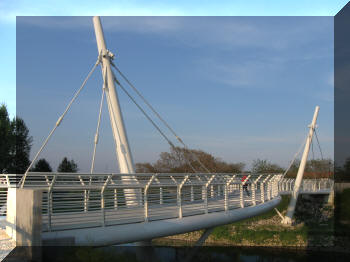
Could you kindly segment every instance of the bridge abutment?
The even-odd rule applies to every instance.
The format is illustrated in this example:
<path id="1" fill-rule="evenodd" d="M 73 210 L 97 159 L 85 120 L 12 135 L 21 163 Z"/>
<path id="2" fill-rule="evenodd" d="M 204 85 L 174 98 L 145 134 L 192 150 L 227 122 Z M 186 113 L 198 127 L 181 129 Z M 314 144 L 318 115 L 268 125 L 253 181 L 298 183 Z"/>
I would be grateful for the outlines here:
<path id="1" fill-rule="evenodd" d="M 38 189 L 28 189 L 8 188 L 7 207 L 7 213 L 6 222 L 7 220 L 6 232 L 12 239 L 16 241 L 17 254 L 18 258 L 22 258 L 26 260 L 41 261 L 41 247 L 42 243 L 41 239 L 42 217 L 42 190 Z"/>
<path id="2" fill-rule="evenodd" d="M 7 221 L 6 232 L 12 239 L 16 241 L 16 246 L 41 246 L 42 207 L 42 190 L 38 189 L 28 189 L 8 188 L 7 209 Z"/>

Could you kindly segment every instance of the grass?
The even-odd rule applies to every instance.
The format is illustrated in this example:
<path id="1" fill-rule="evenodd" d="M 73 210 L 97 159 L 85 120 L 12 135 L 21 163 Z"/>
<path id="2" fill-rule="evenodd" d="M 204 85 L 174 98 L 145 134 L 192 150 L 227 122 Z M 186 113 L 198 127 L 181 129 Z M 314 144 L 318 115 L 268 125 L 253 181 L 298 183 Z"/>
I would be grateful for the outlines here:
<path id="1" fill-rule="evenodd" d="M 227 240 L 233 244 L 243 244 L 247 242 L 257 245 L 263 246 L 268 244 L 275 243 L 279 243 L 282 245 L 291 245 L 295 244 L 298 238 L 306 242 L 307 236 L 307 231 L 305 227 L 301 227 L 300 229 L 291 231 L 286 229 L 282 230 L 282 231 L 277 229 L 273 230 L 270 228 L 263 227 L 253 230 L 246 227 L 235 227 L 234 233 L 231 229 L 229 224 L 227 226 L 216 228 L 213 233 L 213 238 L 216 240 Z"/>
<path id="2" fill-rule="evenodd" d="M 309 245 L 309 239 L 311 238 L 320 239 L 320 236 L 325 235 L 331 235 L 333 231 L 333 219 L 330 219 L 321 226 L 315 222 L 310 224 L 304 223 L 294 227 L 282 227 L 279 219 L 275 219 L 277 215 L 275 210 L 270 210 L 270 211 L 255 217 L 250 218 L 227 225 L 222 226 L 215 228 L 212 234 L 212 239 L 216 241 L 222 241 L 220 240 L 228 241 L 230 244 L 235 245 L 248 244 L 261 246 L 272 245 L 279 245 L 286 246 L 302 244 L 303 245 Z M 280 203 L 276 208 L 282 213 L 286 211 L 288 207 L 290 199 L 290 196 L 282 196 L 282 199 Z M 257 221 L 263 222 L 257 226 Z M 265 224 L 263 220 L 269 220 Z M 324 207 L 327 209 L 332 207 Z M 312 219 L 312 213 L 311 215 L 311 221 Z"/>
<path id="3" fill-rule="evenodd" d="M 342 220 L 346 220 L 350 221 L 350 189 L 345 189 L 342 193 L 338 193 L 336 196 L 336 203 L 337 209 L 339 213 L 339 218 Z"/>
<path id="4" fill-rule="evenodd" d="M 273 209 L 269 211 L 258 216 L 253 217 L 243 220 L 234 223 L 231 225 L 237 225 L 246 224 L 262 220 L 270 219 L 276 215 L 276 211 Z M 290 196 L 288 195 L 283 195 L 281 201 L 279 204 L 276 208 L 282 213 L 283 211 L 287 210 L 289 204 L 290 198 Z"/>
<path id="5" fill-rule="evenodd" d="M 338 235 L 345 236 L 349 236 L 350 234 L 350 189 L 346 189 L 341 192 L 342 193 L 337 193 L 335 197 L 335 226 L 336 234 Z"/>

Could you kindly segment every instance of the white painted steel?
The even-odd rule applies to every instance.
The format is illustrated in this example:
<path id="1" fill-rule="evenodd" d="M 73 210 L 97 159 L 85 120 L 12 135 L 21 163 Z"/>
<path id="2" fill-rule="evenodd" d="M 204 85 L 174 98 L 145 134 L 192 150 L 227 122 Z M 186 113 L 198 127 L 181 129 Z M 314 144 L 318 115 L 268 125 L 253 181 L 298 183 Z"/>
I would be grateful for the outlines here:
<path id="1" fill-rule="evenodd" d="M 291 198 L 287 211 L 285 218 L 282 222 L 285 224 L 291 224 L 292 222 L 292 218 L 294 214 L 298 196 L 306 164 L 310 147 L 312 142 L 313 134 L 316 127 L 316 123 L 319 110 L 319 106 L 316 106 L 315 110 L 308 135 L 305 145 L 305 148 L 303 153 L 298 171 L 295 182 L 292 195 Z"/>
<path id="2" fill-rule="evenodd" d="M 251 198 L 240 201 L 239 188 L 243 174 L 132 174 L 140 183 L 134 184 L 131 178 L 127 181 L 121 179 L 122 174 L 100 174 L 36 173 L 32 172 L 23 187 L 40 188 L 44 189 L 43 202 L 43 230 L 64 230 L 79 227 L 86 227 L 107 226 L 127 223 L 159 220 L 161 219 L 180 218 L 193 215 L 227 210 L 254 205 Z M 132 206 L 123 204 L 123 200 L 127 199 L 128 195 L 125 195 L 125 189 L 141 190 L 143 201 Z M 264 194 L 264 199 L 267 199 L 267 184 L 260 181 L 260 188 L 266 188 L 263 193 L 257 190 L 258 194 Z M 212 192 L 207 191 L 203 194 L 202 188 L 206 189 L 210 186 L 214 187 Z M 225 192 L 225 187 L 235 186 L 235 189 Z M 252 175 L 252 178 L 258 177 L 258 175 Z M 52 182 L 56 176 L 55 184 Z M 85 194 L 86 190 L 90 194 Z M 257 204 L 261 202 L 256 200 Z"/>
<path id="3" fill-rule="evenodd" d="M 130 174 L 135 172 L 134 165 L 125 127 L 122 114 L 119 103 L 117 92 L 115 87 L 114 76 L 112 72 L 110 63 L 114 56 L 106 47 L 102 26 L 99 16 L 93 17 L 93 21 L 97 44 L 102 66 L 102 75 L 107 87 L 105 91 L 106 95 L 111 125 L 115 142 L 117 158 L 119 166 L 120 173 Z M 134 205 L 141 201 L 140 193 L 136 190 L 132 189 L 125 189 L 127 197 L 126 201 L 128 205 Z M 138 183 L 135 177 L 126 178 L 122 175 L 122 180 L 128 180 L 133 179 L 134 183 Z"/>
<path id="4" fill-rule="evenodd" d="M 281 189 L 293 184 L 293 179 L 280 179 L 282 175 L 270 174 L 257 175 L 253 174 L 249 177 L 254 183 L 255 194 L 261 198 L 245 197 L 245 193 L 241 190 L 243 174 L 132 174 L 140 183 L 134 184 L 133 179 L 121 180 L 122 174 L 113 174 L 39 173 L 29 173 L 23 188 L 34 188 L 43 190 L 42 213 L 42 223 L 43 236 L 62 236 L 62 231 L 77 232 L 93 231 L 102 232 L 108 231 L 119 232 L 120 228 L 134 228 L 150 227 L 147 231 L 152 231 L 153 226 L 164 225 L 153 222 L 178 221 L 176 232 L 184 232 L 189 229 L 189 225 L 180 226 L 182 220 L 193 221 L 193 227 L 221 224 L 224 218 L 223 213 L 230 213 L 232 221 L 241 220 L 241 215 L 235 217 L 238 213 L 233 211 L 240 210 L 244 213 L 247 208 L 257 207 L 256 211 L 249 211 L 256 215 L 263 210 L 263 206 L 268 205 L 282 194 L 290 194 L 292 191 L 281 191 Z M 333 187 L 333 181 L 326 179 L 303 180 L 300 192 L 307 191 L 311 194 L 330 192 Z M 125 189 L 141 190 L 142 201 L 131 206 L 126 204 Z M 14 175 L 0 175 L 0 187 L 5 189 L 18 186 L 18 178 Z M 218 221 L 204 222 L 204 216 L 218 213 Z M 162 233 L 160 229 L 156 229 L 154 235 L 147 233 L 146 237 L 169 233 L 167 229 Z M 116 234 L 115 241 L 125 241 Z M 109 242 L 111 236 L 106 236 Z M 206 190 L 210 187 L 214 190 Z M 244 195 L 241 199 L 241 191 Z M 141 238 L 134 241 L 141 241 Z M 130 239 L 134 239 L 133 235 Z"/>
<path id="5" fill-rule="evenodd" d="M 207 214 L 197 215 L 185 217 L 181 219 L 175 218 L 150 222 L 137 223 L 106 227 L 84 228 L 69 230 L 65 230 L 53 232 L 44 232 L 42 235 L 43 240 L 50 240 L 68 238 L 74 238 L 76 245 L 91 245 L 95 246 L 102 245 L 108 245 L 128 243 L 183 233 L 226 224 L 247 218 L 252 217 L 265 212 L 277 206 L 281 199 L 280 197 L 277 197 L 272 200 L 256 206 L 252 206 L 241 209 L 236 209 L 225 212 L 214 212 Z"/>
<path id="6" fill-rule="evenodd" d="M 299 189 L 299 194 L 331 194 L 333 190 L 334 186 L 334 182 L 332 179 L 324 178 L 321 178 L 317 179 L 303 179 Z M 284 179 L 286 178 L 282 179 L 278 182 L 279 194 L 282 195 L 292 194 L 293 193 L 293 189 L 295 179 Z"/>
<path id="7" fill-rule="evenodd" d="M 104 80 L 107 84 L 106 94 L 108 98 L 109 102 L 109 111 L 112 128 L 116 145 L 116 150 L 118 159 L 119 167 L 121 173 L 134 173 L 134 166 L 129 145 L 122 115 L 120 107 L 117 93 L 114 82 L 114 77 L 111 69 L 110 62 L 113 56 L 107 49 L 106 46 L 102 27 L 99 16 L 94 16 L 93 20 L 97 43 L 98 48 L 98 52 L 101 56 L 101 60 L 102 66 L 106 70 L 106 75 L 102 73 Z"/>

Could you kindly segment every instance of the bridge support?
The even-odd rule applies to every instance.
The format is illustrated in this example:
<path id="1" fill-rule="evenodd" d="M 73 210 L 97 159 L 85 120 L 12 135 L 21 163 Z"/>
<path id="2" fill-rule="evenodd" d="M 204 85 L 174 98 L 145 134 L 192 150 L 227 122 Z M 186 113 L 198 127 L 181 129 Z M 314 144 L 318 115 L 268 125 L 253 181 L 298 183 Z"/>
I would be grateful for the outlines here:
<path id="1" fill-rule="evenodd" d="M 215 227 L 211 227 L 206 229 L 205 230 L 201 236 L 196 242 L 194 245 L 194 247 L 184 260 L 185 262 L 192 261 L 193 258 L 196 254 L 198 252 L 198 248 L 202 246 L 206 240 L 213 231 Z"/>
<path id="2" fill-rule="evenodd" d="M 292 222 L 292 218 L 294 214 L 298 196 L 299 194 L 300 187 L 302 180 L 307 160 L 310 147 L 312 140 L 313 134 L 316 127 L 316 122 L 319 110 L 319 106 L 316 106 L 314 114 L 311 125 L 309 126 L 310 128 L 308 136 L 306 142 L 304 151 L 302 157 L 297 175 L 295 182 L 294 189 L 291 198 L 290 203 L 287 210 L 287 214 L 283 220 L 282 223 L 287 224 L 291 224 Z"/>
<path id="3" fill-rule="evenodd" d="M 194 245 L 194 246 L 199 247 L 203 245 L 206 240 L 213 231 L 215 227 L 213 227 L 209 228 L 205 229 L 205 230 L 199 239 L 198 239 Z"/>
<path id="4" fill-rule="evenodd" d="M 6 228 L 6 232 L 12 239 L 16 241 L 16 247 L 25 247 L 21 255 L 30 260 L 41 261 L 41 249 L 39 248 L 42 244 L 41 238 L 42 214 L 42 190 L 8 188 Z"/>
<path id="5" fill-rule="evenodd" d="M 41 232 L 42 214 L 41 216 L 42 190 L 8 188 L 7 209 L 7 221 L 6 232 L 12 239 L 16 241 L 16 246 L 41 246 Z"/>
<path id="6" fill-rule="evenodd" d="M 135 173 L 133 161 L 124 124 L 117 93 L 114 82 L 115 78 L 111 68 L 111 61 L 114 56 L 109 50 L 107 50 L 100 18 L 96 15 L 93 20 L 98 50 L 100 56 L 102 68 L 102 77 L 107 86 L 106 91 L 106 95 L 110 119 L 113 135 L 115 141 L 117 158 L 119 166 L 120 173 L 127 174 Z M 124 189 L 124 192 L 127 205 L 136 205 L 141 203 L 141 193 L 136 189 Z M 122 181 L 132 182 L 139 183 L 134 176 L 121 176 Z"/>
<path id="7" fill-rule="evenodd" d="M 330 194 L 327 196 L 327 204 L 332 205 L 334 205 L 334 190 L 331 190 Z"/>

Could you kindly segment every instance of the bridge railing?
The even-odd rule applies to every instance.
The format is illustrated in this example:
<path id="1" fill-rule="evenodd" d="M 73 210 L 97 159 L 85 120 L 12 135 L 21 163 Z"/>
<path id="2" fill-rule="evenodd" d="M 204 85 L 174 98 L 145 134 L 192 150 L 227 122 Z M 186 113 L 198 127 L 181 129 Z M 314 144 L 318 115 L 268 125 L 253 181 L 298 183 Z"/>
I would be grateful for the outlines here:
<path id="1" fill-rule="evenodd" d="M 300 189 L 301 193 L 302 192 L 308 193 L 306 192 L 312 193 L 323 192 L 321 191 L 327 192 L 333 190 L 334 184 L 334 180 L 326 178 L 321 178 L 319 179 L 303 179 Z M 279 192 L 284 193 L 293 191 L 295 182 L 295 179 L 285 178 L 284 178 L 279 181 L 278 185 L 279 189 Z"/>
<path id="2" fill-rule="evenodd" d="M 8 188 L 12 187 L 16 187 L 19 181 L 19 177 L 15 175 L 9 174 L 0 174 L 0 217 L 2 217 L 6 216 L 7 212 L 7 202 Z"/>
<path id="3" fill-rule="evenodd" d="M 282 175 L 270 174 L 188 174 L 163 173 L 155 174 L 102 174 L 52 173 L 28 173 L 23 188 L 43 189 L 42 213 L 43 231 L 50 231 L 77 228 L 103 226 L 129 223 L 144 222 L 170 218 L 181 218 L 187 216 L 234 209 L 261 204 L 278 196 L 278 182 Z M 14 175 L 3 175 L 6 182 L 4 188 L 18 185 L 19 178 Z M 246 181 L 242 182 L 243 176 L 247 176 Z M 133 177 L 128 180 L 128 175 Z"/>
<path id="4" fill-rule="evenodd" d="M 151 221 L 172 218 L 177 218 L 220 211 L 228 211 L 232 209 L 258 205 L 274 198 L 281 193 L 290 193 L 294 187 L 294 179 L 282 179 L 282 174 L 191 174 L 162 173 L 156 174 L 131 174 L 129 179 L 127 174 L 53 173 L 29 173 L 23 187 L 43 190 L 42 212 L 43 230 L 50 231 L 86 227 L 91 227 Z M 0 211 L 2 215 L 6 215 L 6 207 L 7 187 L 18 187 L 20 176 L 5 174 L 0 176 Z M 305 179 L 300 190 L 312 192 L 330 190 L 333 186 L 333 181 L 329 179 L 310 180 Z M 247 181 L 241 181 L 245 175 Z"/>

